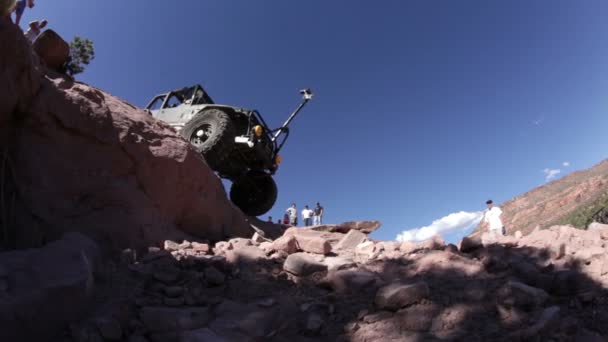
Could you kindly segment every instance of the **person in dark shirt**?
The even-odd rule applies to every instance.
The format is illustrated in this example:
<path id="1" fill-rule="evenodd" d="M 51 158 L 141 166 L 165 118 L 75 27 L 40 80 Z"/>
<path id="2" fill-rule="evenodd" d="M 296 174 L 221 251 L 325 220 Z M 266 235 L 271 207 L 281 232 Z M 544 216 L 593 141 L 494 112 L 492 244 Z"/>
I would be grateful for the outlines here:
<path id="1" fill-rule="evenodd" d="M 313 211 L 313 224 L 316 225 L 322 225 L 322 219 L 324 212 L 324 208 L 319 204 L 321 203 L 317 202 L 316 206 Z"/>

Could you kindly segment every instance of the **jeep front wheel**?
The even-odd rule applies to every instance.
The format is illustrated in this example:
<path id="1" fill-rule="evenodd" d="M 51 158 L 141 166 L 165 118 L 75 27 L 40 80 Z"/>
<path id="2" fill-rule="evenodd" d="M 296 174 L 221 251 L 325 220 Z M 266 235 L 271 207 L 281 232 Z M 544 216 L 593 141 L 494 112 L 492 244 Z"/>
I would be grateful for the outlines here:
<path id="1" fill-rule="evenodd" d="M 234 181 L 230 190 L 230 200 L 243 211 L 246 215 L 253 216 L 259 216 L 265 214 L 272 208 L 276 201 L 277 197 L 277 189 L 276 184 L 271 176 L 265 175 L 249 175 Z"/>
<path id="2" fill-rule="evenodd" d="M 218 109 L 208 109 L 198 113 L 189 121 L 185 125 L 181 131 L 181 135 L 193 145 L 197 151 L 204 156 L 208 164 L 212 169 L 217 170 L 225 159 L 230 153 L 234 145 L 235 131 L 234 127 L 230 118 L 226 113 Z"/>

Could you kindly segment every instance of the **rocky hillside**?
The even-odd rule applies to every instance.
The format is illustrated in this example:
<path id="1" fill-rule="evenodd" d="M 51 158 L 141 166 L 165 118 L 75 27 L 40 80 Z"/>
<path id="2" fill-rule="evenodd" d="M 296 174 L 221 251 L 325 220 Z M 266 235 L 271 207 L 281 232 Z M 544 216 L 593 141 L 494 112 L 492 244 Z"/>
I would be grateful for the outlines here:
<path id="1" fill-rule="evenodd" d="M 550 227 L 554 225 L 572 225 L 579 228 L 585 228 L 594 221 L 608 223 L 608 159 L 589 169 L 575 172 L 560 179 L 553 181 L 514 198 L 500 205 L 503 211 L 504 223 L 511 234 L 518 230 L 525 234 L 530 234 L 537 226 L 541 229 Z"/>

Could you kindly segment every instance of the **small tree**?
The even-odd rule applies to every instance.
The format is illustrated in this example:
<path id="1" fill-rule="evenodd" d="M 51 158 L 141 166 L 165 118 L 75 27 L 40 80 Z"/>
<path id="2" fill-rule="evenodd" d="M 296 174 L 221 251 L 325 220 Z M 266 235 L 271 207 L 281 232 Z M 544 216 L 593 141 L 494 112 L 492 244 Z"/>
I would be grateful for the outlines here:
<path id="1" fill-rule="evenodd" d="M 72 76 L 83 72 L 85 68 L 95 57 L 95 53 L 92 41 L 88 39 L 76 36 L 70 44 L 70 58 L 66 65 L 66 70 L 68 74 L 72 75 Z"/>

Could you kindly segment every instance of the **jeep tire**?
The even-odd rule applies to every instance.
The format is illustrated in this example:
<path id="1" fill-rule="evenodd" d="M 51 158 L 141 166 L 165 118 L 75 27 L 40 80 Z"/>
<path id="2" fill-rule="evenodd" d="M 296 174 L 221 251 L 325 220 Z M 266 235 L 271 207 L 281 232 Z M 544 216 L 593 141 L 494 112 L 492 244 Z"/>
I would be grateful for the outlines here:
<path id="1" fill-rule="evenodd" d="M 233 181 L 230 191 L 230 200 L 243 211 L 246 215 L 253 216 L 259 216 L 265 214 L 272 208 L 276 201 L 277 197 L 277 188 L 276 184 L 271 176 L 266 174 L 249 174 Z"/>
<path id="2" fill-rule="evenodd" d="M 194 146 L 196 150 L 204 156 L 207 163 L 213 170 L 217 170 L 221 168 L 221 164 L 229 155 L 234 145 L 235 129 L 228 114 L 218 109 L 207 109 L 198 113 L 189 121 L 185 125 L 180 132 L 182 136 Z"/>

